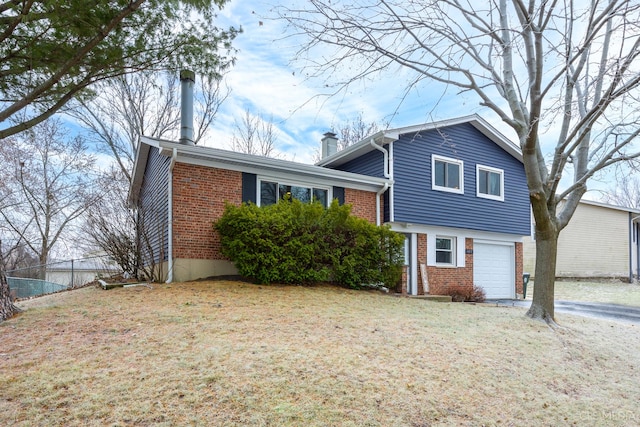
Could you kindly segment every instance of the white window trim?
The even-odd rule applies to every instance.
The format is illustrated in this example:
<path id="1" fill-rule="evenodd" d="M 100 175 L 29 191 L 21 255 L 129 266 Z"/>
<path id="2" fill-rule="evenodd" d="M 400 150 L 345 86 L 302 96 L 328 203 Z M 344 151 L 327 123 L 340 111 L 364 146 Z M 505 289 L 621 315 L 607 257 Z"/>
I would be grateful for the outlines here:
<path id="1" fill-rule="evenodd" d="M 435 232 L 427 233 L 427 265 L 443 268 L 461 268 L 465 267 L 466 245 L 466 236 L 461 234 L 447 232 L 443 229 L 442 232 Z M 436 238 L 454 238 L 454 260 L 455 264 L 448 264 L 436 263 Z"/>
<path id="2" fill-rule="evenodd" d="M 476 164 L 476 187 L 477 197 L 495 200 L 504 201 L 504 170 L 492 167 Z M 482 170 L 494 173 L 498 173 L 500 176 L 500 189 L 501 195 L 497 196 L 486 194 L 480 192 L 479 183 L 480 182 L 479 175 L 480 170 Z"/>
<path id="3" fill-rule="evenodd" d="M 271 182 L 276 183 L 276 192 L 279 185 L 286 185 L 293 186 L 304 187 L 312 189 L 327 190 L 327 199 L 325 207 L 329 207 L 333 199 L 333 188 L 331 187 L 321 185 L 317 185 L 307 182 L 298 181 L 290 180 L 281 180 L 277 178 L 265 176 L 263 177 L 259 176 L 258 179 L 256 191 L 256 205 L 261 207 L 261 186 L 262 182 Z M 278 197 L 276 203 L 278 203 Z M 311 195 L 313 196 L 313 192 Z"/>
<path id="4" fill-rule="evenodd" d="M 464 194 L 464 161 L 433 154 L 432 157 L 432 166 L 431 164 L 432 176 L 431 178 L 432 182 L 432 190 L 449 192 L 459 194 Z M 459 176 L 460 188 L 458 189 L 447 187 L 440 186 L 436 185 L 435 168 L 435 161 L 442 161 L 444 162 L 458 164 L 460 169 Z"/>
<path id="5" fill-rule="evenodd" d="M 457 236 L 452 236 L 436 235 L 434 242 L 434 248 L 433 250 L 436 261 L 436 266 L 443 267 L 457 267 Z M 437 262 L 437 252 L 438 250 L 435 243 L 439 239 L 447 239 L 451 240 L 451 249 L 452 263 L 445 263 Z"/>

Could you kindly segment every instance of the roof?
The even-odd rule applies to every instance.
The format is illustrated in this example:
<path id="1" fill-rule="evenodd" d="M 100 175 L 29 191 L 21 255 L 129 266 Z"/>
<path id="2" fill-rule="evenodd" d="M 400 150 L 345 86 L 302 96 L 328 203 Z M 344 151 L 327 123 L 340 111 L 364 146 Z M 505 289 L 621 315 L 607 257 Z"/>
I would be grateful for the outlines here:
<path id="1" fill-rule="evenodd" d="M 120 267 L 116 265 L 113 261 L 106 262 L 102 259 L 79 259 L 81 260 L 54 262 L 48 264 L 47 271 L 51 272 L 56 271 L 98 271 L 111 271 L 115 272 L 120 271 Z"/>
<path id="2" fill-rule="evenodd" d="M 381 146 L 399 139 L 401 135 L 414 134 L 419 132 L 447 127 L 467 123 L 473 126 L 484 135 L 517 159 L 522 162 L 522 154 L 520 148 L 497 130 L 479 115 L 475 114 L 446 120 L 431 122 L 413 126 L 386 130 L 374 134 L 345 149 L 323 159 L 316 164 L 320 166 L 327 166 L 334 167 L 339 166 L 363 155 L 375 149 L 372 145 L 372 142 Z"/>
<path id="3" fill-rule="evenodd" d="M 640 209 L 610 204 L 591 200 L 581 199 L 580 202 L 581 203 L 594 206 L 606 208 L 614 210 L 618 210 L 635 214 L 640 214 Z"/>
<path id="4" fill-rule="evenodd" d="M 350 188 L 372 191 L 377 191 L 392 181 L 387 179 L 331 169 L 315 165 L 298 162 L 242 153 L 210 147 L 187 145 L 161 139 L 151 138 L 143 136 L 140 141 L 135 161 L 129 198 L 130 202 L 136 202 L 138 197 L 151 147 L 157 148 L 161 155 L 172 157 L 178 162 L 244 172 L 274 176 L 287 175 L 294 175 L 299 178 L 314 181 L 321 180 L 337 186 L 346 186 Z"/>

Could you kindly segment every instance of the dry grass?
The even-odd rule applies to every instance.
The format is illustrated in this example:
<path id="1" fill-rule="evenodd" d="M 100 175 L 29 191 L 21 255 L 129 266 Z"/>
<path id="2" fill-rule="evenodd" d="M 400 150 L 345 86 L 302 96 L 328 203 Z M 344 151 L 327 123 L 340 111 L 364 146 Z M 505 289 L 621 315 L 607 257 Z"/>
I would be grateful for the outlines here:
<path id="1" fill-rule="evenodd" d="M 601 281 L 556 281 L 554 294 L 556 300 L 581 301 L 619 304 L 635 306 L 640 306 L 640 285 L 636 283 L 625 283 L 618 280 L 605 280 Z M 531 301 L 533 294 L 533 282 L 531 282 L 527 290 L 527 299 Z"/>
<path id="2" fill-rule="evenodd" d="M 637 326 L 562 315 L 557 316 L 566 329 L 556 331 L 524 317 L 524 309 L 453 303 L 437 303 L 327 287 L 269 287 L 220 281 L 105 290 L 86 288 L 20 303 L 28 311 L 0 325 L 0 425 L 164 426 L 190 425 L 207 426 L 480 426 L 637 425 L 640 421 L 640 353 L 640 332 Z"/>

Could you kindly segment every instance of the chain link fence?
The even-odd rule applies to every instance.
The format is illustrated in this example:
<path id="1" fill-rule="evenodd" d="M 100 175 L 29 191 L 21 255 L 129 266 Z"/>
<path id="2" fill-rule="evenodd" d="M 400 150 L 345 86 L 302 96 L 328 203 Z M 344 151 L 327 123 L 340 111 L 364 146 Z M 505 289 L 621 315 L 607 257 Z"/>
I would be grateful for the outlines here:
<path id="1" fill-rule="evenodd" d="M 7 271 L 7 279 L 10 291 L 15 298 L 25 298 L 57 292 L 62 290 L 80 287 L 97 279 L 115 276 L 122 274 L 122 270 L 118 267 L 116 263 L 107 256 L 95 256 L 86 258 L 55 262 L 15 270 Z"/>

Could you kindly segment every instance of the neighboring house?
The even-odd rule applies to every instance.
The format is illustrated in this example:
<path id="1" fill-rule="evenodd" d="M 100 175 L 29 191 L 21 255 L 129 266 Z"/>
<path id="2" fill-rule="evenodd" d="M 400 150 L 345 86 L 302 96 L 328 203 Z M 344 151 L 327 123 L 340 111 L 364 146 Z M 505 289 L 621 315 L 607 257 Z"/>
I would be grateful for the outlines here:
<path id="1" fill-rule="evenodd" d="M 80 286 L 93 281 L 97 278 L 109 276 L 121 273 L 123 271 L 112 261 L 108 262 L 103 258 L 95 258 L 91 259 L 83 259 L 49 263 L 46 270 L 46 281 L 70 287 L 76 286 Z"/>
<path id="2" fill-rule="evenodd" d="M 342 151 L 330 155 L 319 162 L 320 166 L 391 179 L 392 183 L 384 195 L 384 223 L 390 224 L 393 230 L 405 234 L 407 269 L 404 291 L 409 294 L 444 293 L 448 287 L 478 285 L 484 288 L 487 298 L 513 298 L 522 293 L 522 238 L 530 233 L 530 211 L 525 174 L 519 149 L 477 115 L 473 115 L 425 125 L 382 131 Z"/>
<path id="3" fill-rule="evenodd" d="M 448 121 L 380 132 L 336 154 L 336 136 L 328 132 L 322 142 L 323 159 L 317 166 L 143 137 L 136 155 L 130 201 L 138 206 L 149 243 L 149 257 L 162 266 L 169 281 L 182 281 L 211 276 L 234 274 L 237 270 L 220 253 L 220 243 L 211 223 L 221 216 L 225 203 L 253 202 L 259 205 L 275 203 L 287 192 L 303 200 L 317 199 L 327 204 L 334 199 L 353 205 L 352 213 L 375 223 L 387 223 L 395 230 L 406 235 L 407 272 L 402 290 L 408 294 L 441 293 L 451 286 L 482 286 L 490 298 L 512 298 L 522 291 L 522 237 L 530 232 L 528 193 L 520 152 L 516 146 L 502 136 L 476 115 Z M 425 265 L 429 288 L 422 283 L 421 263 Z"/>
<path id="4" fill-rule="evenodd" d="M 585 200 L 581 200 L 573 216 L 566 227 L 560 232 L 556 265 L 556 277 L 565 278 L 619 278 L 630 282 L 638 278 L 639 270 L 640 243 L 638 239 L 640 228 L 640 210 Z M 536 253 L 535 236 L 524 239 L 524 269 L 534 277 Z"/>

